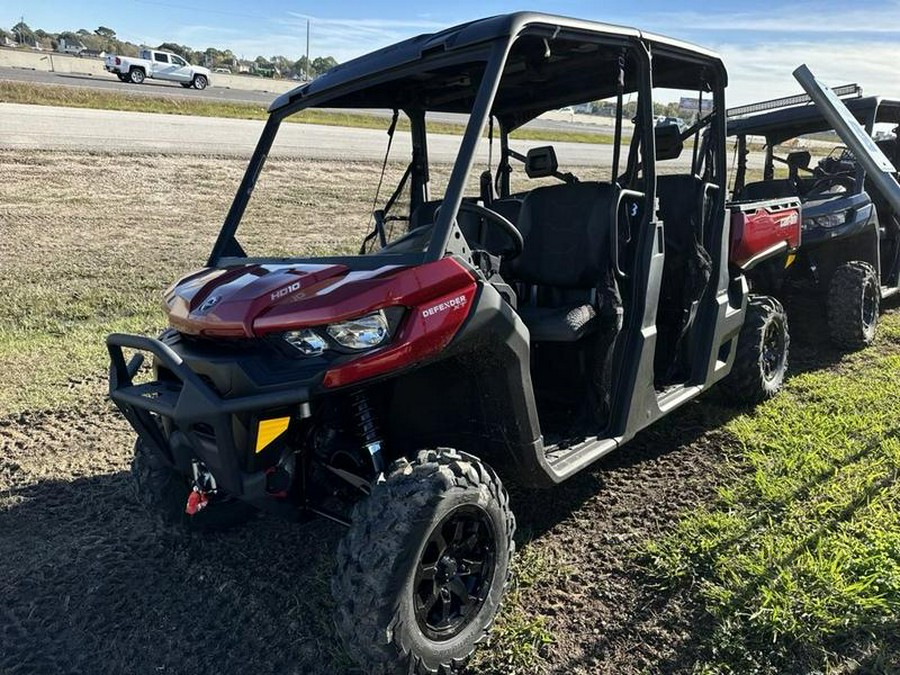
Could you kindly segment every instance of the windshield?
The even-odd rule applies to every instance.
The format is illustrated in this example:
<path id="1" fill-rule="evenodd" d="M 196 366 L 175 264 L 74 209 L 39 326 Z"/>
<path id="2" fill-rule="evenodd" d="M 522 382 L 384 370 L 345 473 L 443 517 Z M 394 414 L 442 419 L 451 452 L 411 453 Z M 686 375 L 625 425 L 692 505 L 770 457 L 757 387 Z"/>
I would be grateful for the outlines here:
<path id="1" fill-rule="evenodd" d="M 538 26 L 521 33 L 509 47 L 506 37 L 457 53 L 444 53 L 351 81 L 352 86 L 336 86 L 342 74 L 335 69 L 332 83 L 317 90 L 315 81 L 285 101 L 269 121 L 210 260 L 245 256 L 258 259 L 348 256 L 401 256 L 400 264 L 437 259 L 450 252 L 466 256 L 475 249 L 502 256 L 522 245 L 514 223 L 525 196 L 541 187 L 582 182 L 614 184 L 642 194 L 648 167 L 646 135 L 656 132 L 657 146 L 665 136 L 676 174 L 703 160 L 695 151 L 678 160 L 686 122 L 656 125 L 649 82 L 642 49 L 633 38 L 584 33 L 560 35 L 554 27 Z M 679 91 L 694 80 L 702 90 L 705 67 L 673 68 L 662 55 L 660 86 Z M 364 60 L 347 70 L 361 70 Z"/>
<path id="2" fill-rule="evenodd" d="M 358 119 L 342 114 L 343 119 L 334 122 L 367 124 L 374 128 L 335 127 L 308 123 L 318 111 L 304 111 L 285 119 L 274 142 L 241 222 L 240 241 L 249 256 L 277 256 L 353 255 L 358 253 L 362 241 L 371 229 L 373 213 L 399 184 L 407 166 L 403 159 L 410 156 L 408 119 L 401 113 L 390 154 L 385 161 L 388 139 L 385 131 L 390 126 L 392 111 L 380 110 Z M 408 217 L 409 191 L 406 187 L 395 201 L 392 215 Z M 321 121 L 332 121 L 333 114 L 322 113 Z"/>
<path id="3" fill-rule="evenodd" d="M 459 149 L 471 114 L 442 111 L 417 113 L 414 99 L 405 109 L 367 108 L 360 110 L 304 109 L 285 117 L 281 122 L 241 221 L 240 244 L 249 257 L 307 257 L 329 255 L 354 255 L 385 250 L 434 215 L 435 208 L 426 216 L 427 204 L 440 201 L 446 191 L 454 164 L 466 161 Z M 479 90 L 485 67 L 483 60 L 416 73 L 421 82 L 393 82 L 394 89 L 414 88 L 418 97 L 435 101 L 461 99 L 471 108 Z M 396 252 L 423 252 L 430 237 L 420 238 L 419 244 Z M 378 91 L 366 93 L 372 99 L 379 99 Z"/>

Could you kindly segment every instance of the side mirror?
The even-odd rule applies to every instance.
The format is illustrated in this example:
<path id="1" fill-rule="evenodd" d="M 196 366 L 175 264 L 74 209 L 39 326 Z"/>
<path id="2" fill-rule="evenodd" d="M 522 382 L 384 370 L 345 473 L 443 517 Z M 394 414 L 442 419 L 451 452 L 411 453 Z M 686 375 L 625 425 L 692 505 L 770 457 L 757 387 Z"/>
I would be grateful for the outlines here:
<path id="1" fill-rule="evenodd" d="M 798 168 L 808 169 L 811 159 L 810 151 L 795 151 L 788 154 L 786 158 L 786 163 L 793 169 L 800 169 Z"/>
<path id="2" fill-rule="evenodd" d="M 666 160 L 678 158 L 682 153 L 684 146 L 680 131 L 677 124 L 667 124 L 654 127 L 655 145 L 655 154 L 657 160 Z"/>
<path id="3" fill-rule="evenodd" d="M 540 147 L 532 148 L 527 152 L 525 164 L 526 175 L 531 179 L 548 177 L 553 176 L 558 172 L 558 161 L 553 146 L 542 146 Z"/>

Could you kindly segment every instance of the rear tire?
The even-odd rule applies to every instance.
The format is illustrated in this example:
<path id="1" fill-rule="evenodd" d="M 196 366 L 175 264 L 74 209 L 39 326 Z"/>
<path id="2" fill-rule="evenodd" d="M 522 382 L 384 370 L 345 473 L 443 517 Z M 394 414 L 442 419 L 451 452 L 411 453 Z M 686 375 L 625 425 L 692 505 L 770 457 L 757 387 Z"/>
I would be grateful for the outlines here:
<path id="1" fill-rule="evenodd" d="M 829 286 L 826 304 L 829 331 L 831 339 L 837 346 L 850 350 L 860 349 L 872 344 L 876 335 L 880 305 L 880 285 L 877 272 L 871 264 L 860 261 L 854 261 L 843 264 L 836 269 Z"/>
<path id="2" fill-rule="evenodd" d="M 190 82 L 182 82 L 180 83 L 182 87 L 187 89 L 192 87 L 194 83 Z"/>
<path id="3" fill-rule="evenodd" d="M 128 74 L 128 81 L 135 84 L 142 84 L 145 79 L 145 74 L 143 70 L 139 68 L 132 68 Z"/>
<path id="4" fill-rule="evenodd" d="M 117 78 L 122 82 L 128 82 L 129 77 L 125 74 L 121 73 L 116 73 Z"/>
<path id="5" fill-rule="evenodd" d="M 385 675 L 397 673 L 446 674 L 460 669 L 487 635 L 495 617 L 509 577 L 515 523 L 506 492 L 494 472 L 476 458 L 447 449 L 421 451 L 413 461 L 397 460 L 372 493 L 354 508 L 352 525 L 337 550 L 337 571 L 331 586 L 337 607 L 336 624 L 348 653 L 368 672 Z"/>
<path id="6" fill-rule="evenodd" d="M 751 405 L 760 403 L 773 397 L 782 389 L 787 371 L 790 340 L 786 313 L 780 302 L 771 296 L 751 295 L 748 302 L 744 323 L 738 338 L 737 351 L 731 372 L 720 384 L 720 391 L 728 402 L 739 405 Z"/>
<path id="7" fill-rule="evenodd" d="M 208 84 L 208 81 L 206 77 L 202 75 L 195 75 L 192 82 L 193 87 L 198 90 L 202 90 L 206 88 Z"/>
<path id="8" fill-rule="evenodd" d="M 248 504 L 231 498 L 213 499 L 206 508 L 191 516 L 185 514 L 185 508 L 191 489 L 190 481 L 163 461 L 162 457 L 138 438 L 131 469 L 134 492 L 138 502 L 165 526 L 180 526 L 193 531 L 214 531 L 223 530 L 244 523 L 256 515 L 256 510 Z"/>

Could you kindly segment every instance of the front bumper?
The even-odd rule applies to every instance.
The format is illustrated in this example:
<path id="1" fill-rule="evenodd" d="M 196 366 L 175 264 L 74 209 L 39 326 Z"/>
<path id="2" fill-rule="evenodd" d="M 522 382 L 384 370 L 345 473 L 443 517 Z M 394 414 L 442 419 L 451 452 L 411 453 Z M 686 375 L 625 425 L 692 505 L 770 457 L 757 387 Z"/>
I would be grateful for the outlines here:
<path id="1" fill-rule="evenodd" d="M 293 383 L 288 387 L 256 393 L 224 397 L 187 365 L 181 355 L 161 340 L 140 336 L 113 333 L 106 339 L 110 359 L 109 396 L 141 438 L 181 472 L 190 475 L 192 458 L 198 458 L 214 476 L 218 485 L 229 494 L 250 501 L 264 499 L 267 495 L 267 476 L 264 470 L 247 471 L 241 460 L 247 453 L 247 447 L 239 447 L 235 439 L 234 423 L 236 416 L 253 415 L 279 410 L 292 415 L 307 416 L 309 412 L 310 387 Z M 152 354 L 158 367 L 173 377 L 135 384 L 134 379 L 144 360 L 143 352 Z M 126 363 L 123 348 L 139 352 Z"/>

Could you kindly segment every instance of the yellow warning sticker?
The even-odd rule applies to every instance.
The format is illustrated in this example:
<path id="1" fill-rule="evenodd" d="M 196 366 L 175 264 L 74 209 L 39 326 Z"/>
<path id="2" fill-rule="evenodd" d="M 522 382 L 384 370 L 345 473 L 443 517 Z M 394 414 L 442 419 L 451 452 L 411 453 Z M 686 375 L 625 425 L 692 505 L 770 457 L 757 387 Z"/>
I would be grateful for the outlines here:
<path id="1" fill-rule="evenodd" d="M 255 453 L 259 453 L 275 440 L 279 436 L 286 431 L 289 425 L 290 417 L 277 418 L 265 420 L 260 420 L 258 427 Z"/>

